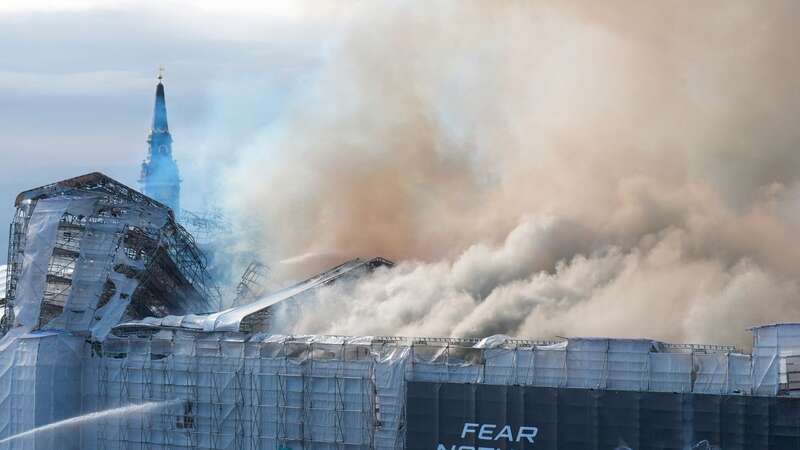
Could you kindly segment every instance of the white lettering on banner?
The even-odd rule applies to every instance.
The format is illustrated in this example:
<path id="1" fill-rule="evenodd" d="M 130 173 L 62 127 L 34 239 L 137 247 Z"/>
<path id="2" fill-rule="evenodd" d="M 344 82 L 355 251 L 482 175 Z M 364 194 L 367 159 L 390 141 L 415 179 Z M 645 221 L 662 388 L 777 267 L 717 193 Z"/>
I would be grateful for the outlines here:
<path id="1" fill-rule="evenodd" d="M 510 441 L 513 439 L 513 434 L 511 428 L 511 426 L 507 425 L 501 429 L 501 430 L 494 438 L 494 440 L 506 439 Z"/>
<path id="2" fill-rule="evenodd" d="M 464 423 L 463 430 L 462 428 L 461 438 L 465 438 L 467 433 L 474 433 L 477 428 L 478 428 L 479 424 L 473 423 Z"/>
<path id="3" fill-rule="evenodd" d="M 523 436 L 531 443 L 535 442 L 533 439 L 538 433 L 538 427 L 527 427 L 523 426 L 519 428 L 517 437 L 516 441 L 519 442 Z"/>
<path id="4" fill-rule="evenodd" d="M 492 440 L 494 436 L 492 432 L 497 425 L 491 424 L 484 424 L 480 426 L 480 430 L 478 434 L 478 438 L 482 440 Z"/>
<path id="5" fill-rule="evenodd" d="M 470 434 L 479 440 L 488 441 L 492 441 L 505 440 L 509 442 L 520 442 L 524 439 L 532 445 L 538 433 L 538 427 L 528 426 L 521 426 L 517 428 L 515 435 L 513 427 L 509 425 L 483 424 L 466 422 L 463 425 L 460 437 L 465 440 Z M 449 448 L 443 444 L 439 443 L 436 450 L 500 450 L 493 447 L 488 447 L 469 445 L 451 445 Z"/>

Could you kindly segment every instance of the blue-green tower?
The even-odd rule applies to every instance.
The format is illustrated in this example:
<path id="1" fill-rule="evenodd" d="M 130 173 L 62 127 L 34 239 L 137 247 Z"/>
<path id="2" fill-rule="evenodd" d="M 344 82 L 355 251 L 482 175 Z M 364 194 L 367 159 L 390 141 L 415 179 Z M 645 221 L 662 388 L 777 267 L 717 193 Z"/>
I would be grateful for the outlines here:
<path id="1" fill-rule="evenodd" d="M 176 216 L 180 216 L 180 186 L 181 180 L 177 164 L 172 155 L 172 139 L 168 126 L 163 76 L 159 74 L 158 79 L 152 125 L 147 141 L 148 145 L 148 155 L 142 164 L 140 180 L 140 186 L 143 193 L 171 208 Z"/>

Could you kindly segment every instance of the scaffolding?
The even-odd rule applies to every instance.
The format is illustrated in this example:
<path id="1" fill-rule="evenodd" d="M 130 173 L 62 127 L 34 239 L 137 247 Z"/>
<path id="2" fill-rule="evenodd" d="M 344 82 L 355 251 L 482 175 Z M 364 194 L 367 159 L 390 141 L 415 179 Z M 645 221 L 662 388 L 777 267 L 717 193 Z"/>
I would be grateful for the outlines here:
<path id="1" fill-rule="evenodd" d="M 211 208 L 200 212 L 196 212 L 184 209 L 180 213 L 180 221 L 200 243 L 208 243 L 217 240 L 222 235 L 227 235 L 231 233 L 232 229 L 232 225 L 218 208 Z"/>
<path id="2" fill-rule="evenodd" d="M 239 283 L 236 288 L 236 296 L 233 302 L 233 306 L 237 306 L 254 301 L 266 292 L 266 282 L 269 276 L 270 270 L 268 266 L 258 261 L 253 261 L 248 266 L 243 274 Z"/>
<path id="3" fill-rule="evenodd" d="M 295 307 L 308 299 L 315 289 L 393 266 L 382 258 L 352 260 L 284 289 L 263 296 L 266 266 L 252 264 L 237 289 L 239 307 L 219 309 L 219 293 L 209 278 L 204 257 L 190 234 L 175 221 L 170 209 L 102 175 L 91 174 L 24 192 L 17 199 L 17 212 L 10 229 L 5 323 L 7 334 L 0 342 L 0 448 L 150 449 L 399 450 L 407 445 L 409 383 L 542 387 L 575 392 L 638 392 L 689 395 L 785 397 L 800 396 L 800 324 L 782 324 L 755 328 L 753 355 L 741 353 L 732 346 L 671 344 L 644 339 L 577 338 L 546 340 L 514 339 L 501 335 L 484 338 L 410 337 L 287 336 L 275 334 L 269 319 L 275 307 Z M 33 434 L 5 446 L 2 439 L 42 425 L 84 414 L 147 406 L 147 414 L 104 414 L 75 428 L 42 435 Z"/>
<path id="4" fill-rule="evenodd" d="M 190 234 L 175 221 L 171 211 L 159 203 L 99 173 L 93 173 L 23 192 L 16 199 L 17 212 L 10 227 L 7 282 L 3 328 L 6 332 L 15 324 L 33 329 L 62 329 L 101 336 L 121 320 L 213 311 L 220 308 L 222 298 L 206 269 L 206 261 Z M 17 286 L 24 278 L 26 291 L 21 295 Z"/>
<path id="5" fill-rule="evenodd" d="M 81 448 L 126 449 L 153 449 L 388 450 L 403 449 L 406 442 L 406 386 L 408 382 L 508 385 L 647 392 L 752 395 L 751 358 L 724 346 L 671 345 L 644 339 L 519 340 L 500 336 L 484 339 L 254 335 L 192 332 L 177 328 L 135 329 L 124 326 L 86 352 L 82 361 L 84 409 L 99 410 L 149 402 L 164 402 L 170 405 L 143 417 L 109 419 L 82 429 Z"/>
<path id="6" fill-rule="evenodd" d="M 376 419 L 374 372 L 374 363 L 365 349 L 357 350 L 344 343 L 331 344 L 299 343 L 260 343 L 202 337 L 176 336 L 172 339 L 132 337 L 108 340 L 98 352 L 85 359 L 85 388 L 91 389 L 90 401 L 95 411 L 148 402 L 168 402 L 179 398 L 181 402 L 143 418 L 103 420 L 94 427 L 87 427 L 82 437 L 83 448 L 123 449 L 133 448 L 238 449 L 296 449 L 311 448 L 349 450 L 374 448 L 374 434 Z"/>
<path id="7" fill-rule="evenodd" d="M 14 300 L 16 296 L 17 286 L 22 268 L 22 262 L 24 257 L 25 239 L 29 219 L 32 208 L 31 202 L 23 202 L 17 205 L 17 209 L 9 227 L 9 238 L 6 273 L 6 282 L 5 287 L 6 291 L 5 298 L 2 299 L 4 311 L 3 319 L 0 323 L 0 331 L 4 334 L 13 326 L 14 320 Z"/>

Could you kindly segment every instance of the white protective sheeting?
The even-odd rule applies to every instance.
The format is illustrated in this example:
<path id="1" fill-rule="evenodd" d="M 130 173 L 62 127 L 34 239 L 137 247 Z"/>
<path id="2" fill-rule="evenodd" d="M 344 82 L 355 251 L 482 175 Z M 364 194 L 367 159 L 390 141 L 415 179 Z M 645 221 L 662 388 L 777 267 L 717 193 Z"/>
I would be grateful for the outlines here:
<path id="1" fill-rule="evenodd" d="M 68 296 L 63 306 L 63 312 L 48 323 L 40 324 L 49 329 L 64 329 L 77 332 L 83 332 L 97 328 L 101 329 L 101 336 L 105 335 L 111 327 L 118 323 L 135 285 L 122 279 L 116 293 L 116 298 L 125 293 L 128 297 L 118 314 L 98 322 L 99 316 L 95 315 L 96 306 L 107 277 L 111 274 L 119 279 L 125 277 L 112 271 L 125 225 L 123 221 L 110 221 L 106 223 L 89 222 L 81 235 L 79 255 L 74 267 Z M 17 325 L 29 330 L 38 326 L 41 305 L 47 282 L 48 266 L 54 253 L 61 218 L 67 213 L 76 216 L 88 216 L 94 213 L 98 202 L 98 196 L 86 195 L 79 197 L 57 197 L 38 200 L 36 204 L 26 231 L 23 263 L 19 285 L 14 304 Z"/>
<path id="2" fill-rule="evenodd" d="M 5 265 L 0 265 L 0 298 L 5 298 L 6 292 L 6 286 L 7 266 Z"/>
<path id="3" fill-rule="evenodd" d="M 225 340 L 212 336 L 196 336 L 186 339 L 177 336 L 173 339 L 111 339 L 102 346 L 103 358 L 85 358 L 84 363 L 84 394 L 97 409 L 107 409 L 133 403 L 179 399 L 184 401 L 179 408 L 168 408 L 134 422 L 122 418 L 86 426 L 83 435 L 83 448 L 125 449 L 142 444 L 158 448 L 240 449 L 279 448 L 341 448 L 363 449 L 375 448 L 376 382 L 400 392 L 403 365 L 393 366 L 394 360 L 387 361 L 386 367 L 395 367 L 394 371 L 376 373 L 376 355 L 369 344 L 353 342 L 332 343 L 305 341 L 281 341 L 274 339 L 265 342 Z M 397 427 L 400 401 L 393 395 L 395 405 L 381 412 L 386 424 Z"/>
<path id="4" fill-rule="evenodd" d="M 64 433 L 16 440 L 2 448 L 126 449 L 161 449 L 386 450 L 403 448 L 405 441 L 405 391 L 407 381 L 501 384 L 716 394 L 749 394 L 752 389 L 750 356 L 715 348 L 672 346 L 648 340 L 576 338 L 553 344 L 499 338 L 480 341 L 449 339 L 320 336 L 230 335 L 169 328 L 153 328 L 140 335 L 110 335 L 102 342 L 88 342 L 65 333 L 40 333 L 5 337 L 0 352 L 0 439 L 59 419 L 85 413 L 151 403 L 163 405 L 146 413 L 104 416 Z M 766 330 L 764 344 L 775 344 L 775 335 L 795 339 L 791 331 Z"/>
<path id="5" fill-rule="evenodd" d="M 752 376 L 753 394 L 758 395 L 776 395 L 782 391 L 791 392 L 800 390 L 800 380 L 795 378 L 800 370 L 792 367 L 800 354 L 800 324 L 777 324 L 753 328 L 754 340 L 752 359 Z"/>
<path id="6" fill-rule="evenodd" d="M 93 398 L 98 409 L 138 402 L 184 399 L 190 407 L 178 412 L 168 409 L 140 423 L 105 422 L 89 428 L 83 435 L 83 446 L 114 449 L 144 444 L 144 448 L 167 448 L 234 449 L 266 448 L 275 449 L 395 449 L 403 447 L 405 388 L 406 381 L 506 384 L 673 392 L 748 393 L 747 355 L 689 347 L 674 348 L 649 340 L 571 339 L 556 344 L 539 345 L 508 339 L 484 340 L 474 345 L 460 340 L 400 340 L 391 338 L 257 335 L 246 341 L 213 334 L 164 329 L 150 338 L 110 338 L 102 345 L 101 357 L 84 359 L 84 396 Z"/>
<path id="7" fill-rule="evenodd" d="M 4 299 L 6 296 L 6 285 L 7 269 L 7 265 L 0 265 L 0 299 Z M 0 321 L 2 320 L 5 314 L 5 308 L 0 308 Z"/>
<path id="8" fill-rule="evenodd" d="M 42 199 L 37 203 L 29 222 L 25 238 L 25 251 L 19 284 L 14 305 L 14 314 L 16 325 L 29 330 L 37 326 L 46 282 L 46 276 L 60 220 L 73 200 L 66 197 Z"/>
<path id="9" fill-rule="evenodd" d="M 79 415 L 81 411 L 80 369 L 81 359 L 81 340 L 61 333 L 35 332 L 19 336 L 6 336 L 11 340 L 0 353 L 0 437 L 9 437 L 45 425 Z M 40 450 L 62 448 L 79 448 L 79 438 L 74 429 L 67 428 L 44 433 L 31 434 L 0 444 L 0 449 Z"/>
<path id="10" fill-rule="evenodd" d="M 643 391 L 649 388 L 650 369 L 649 356 L 654 345 L 653 341 L 642 339 L 616 339 L 608 341 L 608 363 L 606 388 L 610 389 L 621 390 Z"/>
<path id="11" fill-rule="evenodd" d="M 103 233 L 93 232 L 92 227 L 97 228 L 97 224 L 89 224 L 83 235 L 89 234 L 91 239 L 80 239 L 80 255 L 76 261 L 70 286 L 69 295 L 64 305 L 64 312 L 47 324 L 48 328 L 82 331 L 87 329 L 92 322 L 91 317 L 85 320 L 86 324 L 83 328 L 78 328 L 68 325 L 77 320 L 76 313 L 86 307 L 78 304 L 78 298 L 84 302 L 93 297 L 97 298 L 105 280 L 103 271 L 108 270 L 107 255 L 118 245 L 119 237 L 115 235 L 113 241 L 106 243 L 103 253 L 89 250 L 88 245 L 95 241 L 95 234 L 98 243 L 110 240 Z M 75 216 L 88 216 L 94 212 L 98 199 L 95 195 L 76 198 L 71 198 L 66 209 L 57 217 L 50 218 L 58 229 L 59 221 L 65 212 Z M 52 255 L 55 247 L 57 234 L 51 239 L 43 242 L 40 235 L 36 239 L 43 245 L 43 250 Z M 34 209 L 33 218 L 40 211 L 44 204 L 59 200 L 57 197 L 38 201 Z M 25 246 L 26 256 L 32 249 L 32 242 L 27 238 Z M 21 301 L 18 295 L 17 304 Z M 28 234 L 31 234 L 29 225 Z"/>
<path id="12" fill-rule="evenodd" d="M 169 209 L 98 173 L 94 173 L 23 192 L 17 198 L 17 213 L 11 229 L 9 250 L 11 269 L 10 278 L 13 288 L 8 304 L 14 306 L 13 325 L 29 331 L 38 329 L 63 330 L 101 340 L 120 322 L 125 314 L 138 318 L 148 315 L 213 311 L 218 292 L 210 282 L 203 257 L 185 231 L 175 223 Z M 147 283 L 146 289 L 137 291 L 139 280 Z"/>
<path id="13" fill-rule="evenodd" d="M 132 260 L 125 252 L 119 251 L 126 230 L 130 227 L 145 229 L 149 227 L 157 229 L 161 228 L 167 220 L 167 210 L 128 205 L 125 209 L 120 210 L 115 218 L 102 221 L 90 221 L 86 224 L 80 243 L 79 256 L 76 263 L 69 296 L 64 307 L 63 313 L 48 324 L 47 328 L 56 329 L 64 329 L 79 333 L 89 331 L 94 339 L 103 340 L 112 327 L 119 323 L 132 299 L 134 291 L 139 285 L 138 280 L 116 271 L 113 268 L 120 265 L 140 270 L 145 269 L 143 260 Z M 72 202 L 68 211 L 74 215 L 97 215 L 97 208 L 104 208 L 108 205 L 98 205 L 97 198 L 81 197 L 80 202 L 76 200 Z M 114 288 L 112 297 L 103 305 L 97 306 L 106 281 L 112 282 Z M 77 211 L 76 205 L 82 209 Z"/>

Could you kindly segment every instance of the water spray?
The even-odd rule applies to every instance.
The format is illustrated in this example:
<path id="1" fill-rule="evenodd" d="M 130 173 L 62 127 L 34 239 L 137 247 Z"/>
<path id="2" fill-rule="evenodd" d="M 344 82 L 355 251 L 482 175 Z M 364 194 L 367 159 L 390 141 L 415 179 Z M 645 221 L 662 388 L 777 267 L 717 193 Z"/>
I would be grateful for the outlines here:
<path id="1" fill-rule="evenodd" d="M 121 417 L 134 414 L 151 412 L 160 408 L 183 403 L 186 401 L 178 398 L 173 400 L 155 401 L 137 404 L 133 404 L 121 407 L 90 413 L 52 423 L 31 429 L 0 440 L 0 445 L 21 438 L 37 434 L 51 431 L 75 425 L 80 425 L 101 419 L 105 419 L 113 417 Z"/>

